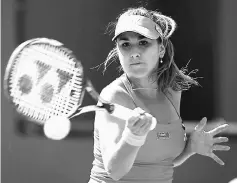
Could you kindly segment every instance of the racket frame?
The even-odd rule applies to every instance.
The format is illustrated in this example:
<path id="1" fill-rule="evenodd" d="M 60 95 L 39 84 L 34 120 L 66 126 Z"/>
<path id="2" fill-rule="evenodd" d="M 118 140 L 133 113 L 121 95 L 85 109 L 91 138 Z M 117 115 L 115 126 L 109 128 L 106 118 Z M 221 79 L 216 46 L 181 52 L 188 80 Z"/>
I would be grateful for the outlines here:
<path id="1" fill-rule="evenodd" d="M 87 112 L 91 111 L 100 110 L 105 110 L 110 113 L 112 113 L 114 109 L 114 105 L 106 101 L 100 97 L 93 86 L 91 81 L 87 78 L 86 77 L 82 66 L 81 63 L 76 57 L 71 50 L 65 47 L 62 43 L 57 41 L 53 39 L 43 38 L 34 38 L 36 39 L 31 39 L 26 41 L 22 43 L 14 50 L 9 59 L 5 72 L 3 84 L 4 92 L 5 96 L 11 101 L 11 103 L 19 114 L 25 119 L 31 122 L 34 122 L 41 125 L 45 123 L 41 121 L 36 119 L 34 119 L 22 113 L 22 112 L 18 110 L 18 106 L 13 102 L 13 97 L 10 96 L 9 82 L 10 76 L 11 73 L 13 68 L 13 64 L 15 63 L 15 59 L 20 56 L 22 50 L 26 48 L 31 45 L 42 44 L 47 44 L 52 45 L 59 48 L 59 49 L 64 50 L 68 53 L 75 59 L 76 67 L 81 67 L 82 69 L 82 76 L 83 80 L 81 92 L 81 96 L 76 107 L 67 115 L 68 119 L 79 115 L 83 113 L 84 112 L 80 113 L 82 109 L 87 107 L 88 106 L 81 107 L 84 98 L 85 92 L 86 90 L 94 100 L 99 102 L 102 104 L 98 105 L 93 105 L 95 109 L 91 108 L 92 109 Z"/>
<path id="2" fill-rule="evenodd" d="M 48 44 L 65 51 L 67 53 L 74 58 L 76 65 L 76 67 L 82 67 L 82 73 L 81 75 L 84 79 L 84 71 L 79 60 L 76 57 L 71 50 L 67 48 L 60 42 L 56 40 L 42 37 L 43 38 L 36 38 L 28 40 L 20 44 L 13 52 L 10 57 L 7 65 L 5 70 L 3 84 L 4 94 L 8 100 L 10 100 L 12 105 L 20 116 L 28 121 L 33 122 L 41 125 L 45 123 L 40 120 L 34 119 L 24 114 L 18 109 L 18 105 L 13 102 L 13 98 L 10 94 L 10 91 L 9 82 L 12 72 L 13 66 L 15 62 L 15 59 L 21 55 L 22 50 L 27 48 L 28 46 L 32 45 L 43 44 L 47 45 Z M 77 110 L 81 105 L 82 104 L 85 92 L 85 84 L 82 84 L 81 96 L 80 99 L 77 104 L 70 112 L 66 117 L 68 117 L 68 118 L 77 112 Z"/>

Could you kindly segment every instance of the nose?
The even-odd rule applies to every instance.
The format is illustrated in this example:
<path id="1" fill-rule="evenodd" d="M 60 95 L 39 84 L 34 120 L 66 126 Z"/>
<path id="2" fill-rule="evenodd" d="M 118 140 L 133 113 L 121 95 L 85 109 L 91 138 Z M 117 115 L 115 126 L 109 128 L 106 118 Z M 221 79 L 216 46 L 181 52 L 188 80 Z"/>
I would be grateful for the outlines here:
<path id="1" fill-rule="evenodd" d="M 133 53 L 132 55 L 131 53 L 131 58 L 135 59 L 140 58 L 140 54 L 138 53 Z"/>

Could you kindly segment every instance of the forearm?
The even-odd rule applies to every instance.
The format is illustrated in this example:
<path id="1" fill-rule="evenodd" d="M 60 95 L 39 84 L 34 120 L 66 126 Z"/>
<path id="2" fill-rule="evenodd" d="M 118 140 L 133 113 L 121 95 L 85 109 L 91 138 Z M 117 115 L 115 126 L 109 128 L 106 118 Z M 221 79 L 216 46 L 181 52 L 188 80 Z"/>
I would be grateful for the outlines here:
<path id="1" fill-rule="evenodd" d="M 189 139 L 186 141 L 186 144 L 184 149 L 182 153 L 173 161 L 174 167 L 175 167 L 179 166 L 183 163 L 189 158 L 196 153 L 192 151 Z"/>
<path id="2" fill-rule="evenodd" d="M 116 145 L 106 150 L 106 152 L 104 152 L 104 156 L 103 161 L 104 159 L 104 165 L 106 170 L 111 178 L 115 180 L 118 180 L 122 177 L 127 173 L 129 172 L 133 164 L 138 152 L 140 148 L 139 146 L 133 146 L 129 144 L 122 140 L 120 140 Z"/>

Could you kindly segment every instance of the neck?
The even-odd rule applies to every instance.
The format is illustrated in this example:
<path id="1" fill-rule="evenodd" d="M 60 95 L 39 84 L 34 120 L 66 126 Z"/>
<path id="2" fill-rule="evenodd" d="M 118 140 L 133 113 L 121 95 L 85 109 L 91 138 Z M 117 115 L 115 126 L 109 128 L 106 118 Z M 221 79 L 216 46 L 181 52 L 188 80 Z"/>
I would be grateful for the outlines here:
<path id="1" fill-rule="evenodd" d="M 128 80 L 130 84 L 132 90 L 141 95 L 147 98 L 156 98 L 158 91 L 158 85 L 155 79 L 146 77 L 147 78 L 139 78 L 127 77 Z"/>

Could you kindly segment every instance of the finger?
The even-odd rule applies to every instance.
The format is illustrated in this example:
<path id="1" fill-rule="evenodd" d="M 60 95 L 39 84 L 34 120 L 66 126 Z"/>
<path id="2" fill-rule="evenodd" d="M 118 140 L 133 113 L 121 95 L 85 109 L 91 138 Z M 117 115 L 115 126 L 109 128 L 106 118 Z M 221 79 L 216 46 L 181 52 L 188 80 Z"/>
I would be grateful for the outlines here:
<path id="1" fill-rule="evenodd" d="M 142 128 L 144 132 L 148 132 L 150 128 L 151 124 L 151 121 L 147 121 L 142 127 Z"/>
<path id="2" fill-rule="evenodd" d="M 136 121 L 132 127 L 132 129 L 133 127 L 135 131 L 143 131 L 147 132 L 149 130 L 145 130 L 151 126 L 152 119 L 152 115 L 149 115 L 151 114 L 144 112 L 146 111 L 141 111 L 139 108 L 138 111 L 139 109 L 142 113 L 143 114 L 139 115 L 139 120 Z"/>
<path id="3" fill-rule="evenodd" d="M 146 114 L 141 117 L 144 121 L 144 125 L 141 127 L 145 128 L 149 128 L 151 126 L 152 120 L 152 116 L 150 114 L 146 113 L 144 113 Z"/>
<path id="4" fill-rule="evenodd" d="M 132 115 L 127 121 L 127 126 L 130 127 L 134 126 L 137 121 L 139 121 L 140 117 L 141 116 L 137 113 L 135 112 L 134 111 Z"/>
<path id="5" fill-rule="evenodd" d="M 154 130 L 157 124 L 157 122 L 156 118 L 154 118 L 151 114 L 147 113 L 146 114 L 146 115 L 149 119 L 150 121 L 149 130 Z"/>
<path id="6" fill-rule="evenodd" d="M 150 121 L 153 116 L 149 113 L 145 112 L 145 114 L 144 112 L 145 116 L 149 118 Z"/>
<path id="7" fill-rule="evenodd" d="M 217 156 L 213 153 L 212 153 L 208 156 L 210 157 L 219 164 L 222 165 L 224 165 L 224 162 Z"/>
<path id="8" fill-rule="evenodd" d="M 226 137 L 217 137 L 213 139 L 213 143 L 219 143 L 228 142 L 229 139 Z"/>
<path id="9" fill-rule="evenodd" d="M 138 129 L 142 128 L 143 125 L 144 127 L 145 121 L 140 118 L 139 119 L 133 126 L 133 127 Z"/>
<path id="10" fill-rule="evenodd" d="M 148 123 L 148 119 L 146 115 L 147 113 L 142 114 L 144 115 L 139 115 L 139 121 L 138 119 L 134 125 L 134 127 L 135 127 L 138 128 L 136 127 L 143 128 L 141 127 Z"/>
<path id="11" fill-rule="evenodd" d="M 214 145 L 212 149 L 213 150 L 217 151 L 215 150 L 222 151 L 226 151 L 230 150 L 230 147 L 229 146 L 219 145 Z"/>
<path id="12" fill-rule="evenodd" d="M 208 132 L 214 136 L 223 131 L 227 129 L 229 125 L 228 124 L 224 124 L 222 125 L 221 125 L 217 127 L 210 131 Z"/>
<path id="13" fill-rule="evenodd" d="M 137 121 L 131 128 L 131 130 L 132 130 L 134 134 L 139 135 L 143 134 L 143 135 L 147 134 L 148 130 L 146 129 L 149 128 L 150 124 L 148 123 L 150 122 L 145 119 L 141 119 Z"/>
<path id="14" fill-rule="evenodd" d="M 202 119 L 200 122 L 195 128 L 196 131 L 200 131 L 203 130 L 207 122 L 207 118 L 205 117 L 203 118 Z"/>
<path id="15" fill-rule="evenodd" d="M 134 109 L 134 111 L 141 115 L 145 114 L 145 111 L 139 107 L 138 107 Z"/>

